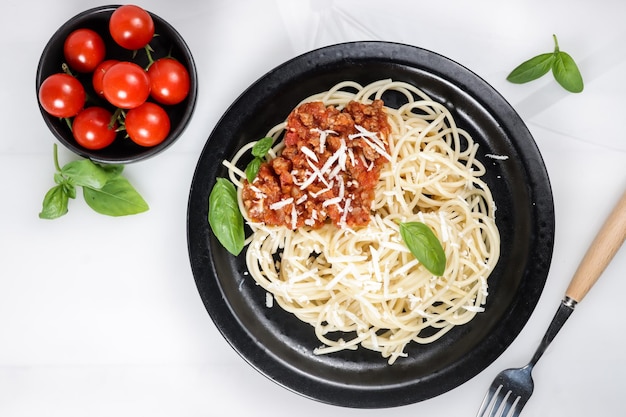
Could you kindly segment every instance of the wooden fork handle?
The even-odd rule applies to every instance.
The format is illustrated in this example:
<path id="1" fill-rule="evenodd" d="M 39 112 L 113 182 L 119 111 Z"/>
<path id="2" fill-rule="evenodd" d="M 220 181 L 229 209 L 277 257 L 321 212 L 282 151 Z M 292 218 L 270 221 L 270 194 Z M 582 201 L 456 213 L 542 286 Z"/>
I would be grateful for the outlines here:
<path id="1" fill-rule="evenodd" d="M 596 282 L 623 243 L 626 237 L 626 190 L 608 217 L 587 251 L 576 271 L 566 291 L 566 296 L 576 302 L 580 302 Z"/>

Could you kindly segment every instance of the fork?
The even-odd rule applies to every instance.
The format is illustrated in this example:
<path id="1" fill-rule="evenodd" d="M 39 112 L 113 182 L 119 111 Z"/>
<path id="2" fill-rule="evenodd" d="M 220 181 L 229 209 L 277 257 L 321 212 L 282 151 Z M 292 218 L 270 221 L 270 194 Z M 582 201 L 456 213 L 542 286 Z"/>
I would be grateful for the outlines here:
<path id="1" fill-rule="evenodd" d="M 532 370 L 536 364 L 576 307 L 595 283 L 623 243 L 626 237 L 626 191 L 613 209 L 596 236 L 579 265 L 549 326 L 537 349 L 528 364 L 521 368 L 513 368 L 504 370 L 497 375 L 489 388 L 476 417 L 503 417 L 507 416 L 517 417 L 532 394 L 534 387 L 532 376 Z"/>

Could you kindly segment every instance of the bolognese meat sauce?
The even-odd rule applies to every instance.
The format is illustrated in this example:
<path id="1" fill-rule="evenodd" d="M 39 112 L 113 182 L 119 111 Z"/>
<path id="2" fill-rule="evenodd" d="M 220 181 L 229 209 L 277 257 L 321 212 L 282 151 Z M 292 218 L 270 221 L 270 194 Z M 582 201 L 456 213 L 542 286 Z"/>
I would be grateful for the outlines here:
<path id="1" fill-rule="evenodd" d="M 284 141 L 285 146 L 280 156 L 262 164 L 253 183 L 244 182 L 243 201 L 251 221 L 295 229 L 305 225 L 315 228 L 320 227 L 329 220 L 340 228 L 368 225 L 375 186 L 379 178 L 381 168 L 389 158 L 389 148 L 387 139 L 391 129 L 381 100 L 375 100 L 370 105 L 352 101 L 341 111 L 333 106 L 326 106 L 321 102 L 304 103 L 292 111 L 288 117 Z"/>

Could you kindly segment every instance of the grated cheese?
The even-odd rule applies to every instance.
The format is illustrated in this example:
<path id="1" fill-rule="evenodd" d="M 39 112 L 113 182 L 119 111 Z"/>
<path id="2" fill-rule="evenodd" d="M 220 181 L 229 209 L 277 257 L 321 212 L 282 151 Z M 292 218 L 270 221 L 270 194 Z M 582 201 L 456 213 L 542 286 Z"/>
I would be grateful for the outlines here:
<path id="1" fill-rule="evenodd" d="M 319 147 L 319 153 L 322 154 L 325 152 L 325 144 L 327 137 L 327 135 L 332 134 L 338 135 L 336 134 L 338 133 L 332 130 L 322 130 L 318 128 L 313 128 L 315 129 L 311 129 L 311 132 L 315 132 L 320 134 L 320 139 L 319 137 L 320 142 Z"/>
<path id="2" fill-rule="evenodd" d="M 269 308 L 273 307 L 273 300 L 274 302 L 273 296 L 270 292 L 266 292 L 266 300 L 265 304 L 267 308 Z"/>
<path id="3" fill-rule="evenodd" d="M 347 152 L 350 159 L 351 165 L 354 166 L 355 164 L 355 158 L 354 153 L 352 149 L 353 148 L 348 148 Z"/>
<path id="4" fill-rule="evenodd" d="M 324 201 L 322 204 L 323 207 L 327 207 L 331 205 L 338 205 L 342 200 L 342 198 L 340 197 L 335 197 Z"/>
<path id="5" fill-rule="evenodd" d="M 505 155 L 487 154 L 485 156 L 492 159 L 501 160 L 507 160 L 509 157 Z"/>
<path id="6" fill-rule="evenodd" d="M 340 223 L 340 224 L 343 228 L 347 226 L 346 221 L 348 213 L 351 211 L 351 198 L 347 198 L 346 201 L 341 218 Z"/>
<path id="7" fill-rule="evenodd" d="M 294 200 L 291 196 L 290 198 L 284 199 L 270 205 L 269 208 L 272 210 L 278 210 L 288 205 L 293 203 Z"/>
<path id="8" fill-rule="evenodd" d="M 306 155 L 309 158 L 315 162 L 318 162 L 319 160 L 316 154 L 306 146 L 302 146 L 300 149 L 300 151 Z"/>
<path id="9" fill-rule="evenodd" d="M 291 225 L 292 229 L 296 229 L 297 225 L 298 214 L 297 211 L 295 204 L 293 206 L 292 204 L 291 217 Z"/>

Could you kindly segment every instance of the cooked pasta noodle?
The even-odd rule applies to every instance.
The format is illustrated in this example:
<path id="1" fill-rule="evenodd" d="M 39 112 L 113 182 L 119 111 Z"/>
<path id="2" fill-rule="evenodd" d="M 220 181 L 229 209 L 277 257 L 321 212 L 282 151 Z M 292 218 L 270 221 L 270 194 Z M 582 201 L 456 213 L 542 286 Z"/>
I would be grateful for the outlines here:
<path id="1" fill-rule="evenodd" d="M 241 148 L 231 161 L 225 161 L 230 179 L 237 187 L 240 208 L 253 233 L 247 238 L 246 262 L 251 275 L 257 283 L 270 293 L 279 306 L 312 326 L 321 345 L 313 350 L 320 354 L 361 347 L 377 351 L 392 364 L 400 357 L 406 356 L 406 345 L 412 342 L 423 344 L 434 342 L 455 326 L 466 323 L 482 310 L 487 296 L 487 280 L 499 257 L 499 235 L 495 222 L 495 204 L 488 186 L 480 179 L 486 169 L 476 158 L 478 146 L 467 132 L 457 127 L 453 118 L 445 106 L 430 99 L 424 92 L 407 83 L 383 80 L 364 86 L 351 81 L 338 84 L 328 91 L 306 98 L 303 102 L 318 101 L 341 108 L 352 100 L 364 103 L 383 98 L 390 90 L 404 98 L 405 103 L 398 108 L 384 107 L 392 130 L 388 140 L 390 161 L 382 167 L 371 209 L 371 220 L 367 226 L 354 228 L 325 224 L 320 228 L 300 227 L 295 230 L 250 222 L 241 198 L 245 172 L 238 166 L 240 159 L 250 151 L 252 143 Z M 443 276 L 433 276 L 411 253 L 402 241 L 398 223 L 414 221 L 427 224 L 439 239 L 446 255 L 446 266 Z M 267 133 L 276 140 L 267 158 L 280 156 L 285 123 L 281 123 Z"/>

